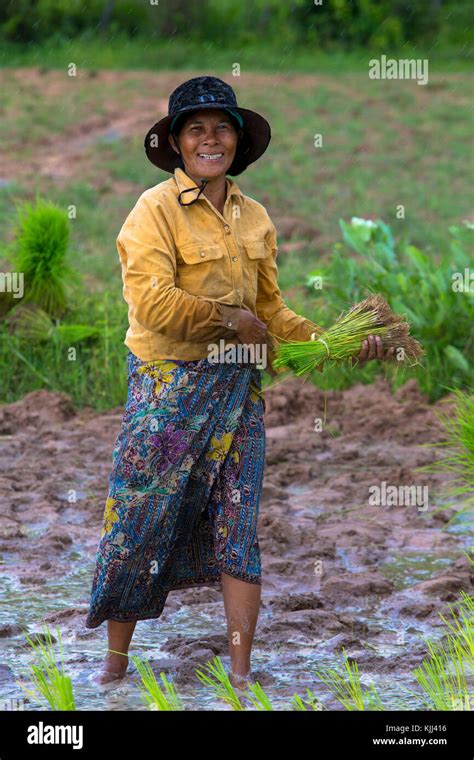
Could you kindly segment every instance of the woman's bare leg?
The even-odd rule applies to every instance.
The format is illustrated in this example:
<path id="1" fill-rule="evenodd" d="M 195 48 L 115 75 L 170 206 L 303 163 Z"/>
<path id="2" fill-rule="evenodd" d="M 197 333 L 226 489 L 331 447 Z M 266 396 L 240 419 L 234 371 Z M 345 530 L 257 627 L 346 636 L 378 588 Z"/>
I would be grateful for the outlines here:
<path id="1" fill-rule="evenodd" d="M 227 620 L 227 629 L 232 672 L 229 677 L 234 686 L 242 685 L 232 678 L 232 673 L 238 676 L 248 676 L 251 668 L 251 651 L 259 612 L 261 595 L 261 586 L 238 579 L 223 572 L 221 575 L 225 609 Z"/>
<path id="2" fill-rule="evenodd" d="M 128 651 L 132 636 L 136 625 L 136 621 L 125 623 L 109 620 L 107 621 L 108 633 L 108 649 L 113 651 L 108 652 L 100 672 L 93 680 L 97 683 L 104 683 L 124 677 L 128 664 Z M 118 651 L 123 654 L 117 654 Z"/>

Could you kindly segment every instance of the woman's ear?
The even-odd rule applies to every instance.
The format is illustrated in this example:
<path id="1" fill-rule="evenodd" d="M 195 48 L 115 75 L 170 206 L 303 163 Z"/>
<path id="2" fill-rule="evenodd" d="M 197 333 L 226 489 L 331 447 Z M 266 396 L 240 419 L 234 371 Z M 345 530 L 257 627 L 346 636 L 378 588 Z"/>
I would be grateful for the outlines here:
<path id="1" fill-rule="evenodd" d="M 176 141 L 174 135 L 170 133 L 169 135 L 168 133 L 168 140 L 170 143 L 173 149 L 179 154 L 179 150 L 176 144 Z"/>

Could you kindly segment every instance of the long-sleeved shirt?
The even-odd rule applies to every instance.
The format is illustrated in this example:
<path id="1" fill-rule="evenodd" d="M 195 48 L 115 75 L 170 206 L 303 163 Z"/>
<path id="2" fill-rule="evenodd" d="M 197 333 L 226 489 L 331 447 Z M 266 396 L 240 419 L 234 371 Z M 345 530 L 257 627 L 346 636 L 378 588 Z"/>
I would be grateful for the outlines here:
<path id="1" fill-rule="evenodd" d="M 252 198 L 243 194 L 235 181 L 226 178 L 226 198 L 222 215 L 202 192 L 196 202 L 186 208 L 177 201 L 181 190 L 195 187 L 197 183 L 178 167 L 172 177 L 143 192 L 127 217 L 117 237 L 117 247 L 122 268 L 123 294 L 128 306 L 129 325 L 124 343 L 142 361 L 165 359 L 197 360 L 209 355 L 210 346 L 224 339 L 225 346 L 238 344 L 239 309 L 248 309 L 266 324 L 276 345 L 279 337 L 289 340 L 309 340 L 312 332 L 322 333 L 319 326 L 294 312 L 284 303 L 277 281 L 277 248 L 276 229 L 264 206 Z M 197 188 L 181 196 L 183 203 L 189 203 L 199 192 Z M 273 350 L 267 356 L 271 369 L 275 354 Z"/>

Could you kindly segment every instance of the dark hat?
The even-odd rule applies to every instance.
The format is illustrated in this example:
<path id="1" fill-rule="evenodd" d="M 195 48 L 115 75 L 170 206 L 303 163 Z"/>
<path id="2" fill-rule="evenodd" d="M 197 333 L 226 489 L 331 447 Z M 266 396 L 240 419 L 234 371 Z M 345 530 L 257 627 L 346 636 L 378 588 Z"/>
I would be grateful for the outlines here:
<path id="1" fill-rule="evenodd" d="M 174 130 L 181 119 L 177 118 L 191 112 L 207 108 L 226 110 L 242 129 L 233 162 L 226 173 L 232 176 L 238 175 L 265 152 L 271 138 L 270 126 L 266 119 L 256 112 L 238 106 L 235 94 L 231 86 L 220 79 L 212 76 L 200 76 L 186 81 L 177 87 L 169 97 L 168 115 L 154 124 L 145 137 L 144 145 L 147 157 L 156 166 L 173 174 L 176 167 L 184 168 L 180 157 L 169 143 L 168 134 Z"/>

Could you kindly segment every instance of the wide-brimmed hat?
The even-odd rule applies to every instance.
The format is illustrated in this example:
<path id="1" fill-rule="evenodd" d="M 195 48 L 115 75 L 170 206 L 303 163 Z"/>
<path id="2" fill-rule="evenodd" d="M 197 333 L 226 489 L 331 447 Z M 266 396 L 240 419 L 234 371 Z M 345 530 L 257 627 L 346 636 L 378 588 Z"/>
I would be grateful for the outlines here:
<path id="1" fill-rule="evenodd" d="M 271 139 L 271 129 L 266 119 L 255 111 L 239 107 L 232 87 L 222 80 L 212 76 L 199 76 L 186 81 L 177 87 L 169 97 L 168 115 L 154 124 L 145 137 L 144 145 L 147 157 L 156 166 L 171 173 L 178 167 L 183 168 L 181 156 L 175 151 L 169 142 L 168 135 L 176 125 L 179 117 L 201 109 L 214 108 L 227 111 L 241 130 L 241 132 L 234 159 L 226 174 L 237 176 L 264 153 Z"/>

